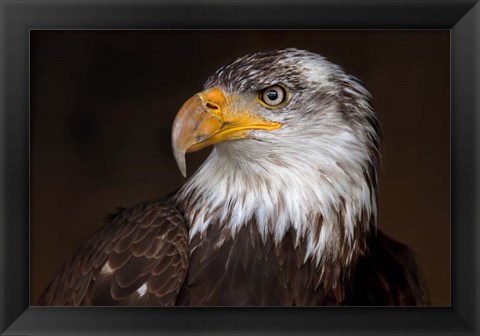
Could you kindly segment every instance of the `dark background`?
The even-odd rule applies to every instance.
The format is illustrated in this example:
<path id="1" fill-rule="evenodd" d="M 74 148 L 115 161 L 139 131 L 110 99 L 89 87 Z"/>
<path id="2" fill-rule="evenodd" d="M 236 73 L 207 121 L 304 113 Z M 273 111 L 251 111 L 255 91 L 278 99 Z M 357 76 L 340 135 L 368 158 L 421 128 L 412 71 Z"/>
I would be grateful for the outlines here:
<path id="1" fill-rule="evenodd" d="M 35 304 L 41 292 L 61 266 L 101 224 L 101 220 L 118 206 L 128 206 L 141 201 L 159 198 L 181 186 L 184 181 L 171 155 L 170 132 L 173 118 L 184 101 L 200 90 L 207 77 L 219 67 L 247 53 L 280 47 L 297 47 L 320 53 L 362 80 L 375 98 L 375 107 L 383 126 L 383 165 L 380 173 L 379 226 L 383 231 L 413 248 L 422 260 L 434 306 L 450 306 L 450 48 L 449 31 L 374 31 L 31 31 L 31 303 Z M 191 175 L 209 152 L 205 150 L 188 156 L 187 167 Z"/>

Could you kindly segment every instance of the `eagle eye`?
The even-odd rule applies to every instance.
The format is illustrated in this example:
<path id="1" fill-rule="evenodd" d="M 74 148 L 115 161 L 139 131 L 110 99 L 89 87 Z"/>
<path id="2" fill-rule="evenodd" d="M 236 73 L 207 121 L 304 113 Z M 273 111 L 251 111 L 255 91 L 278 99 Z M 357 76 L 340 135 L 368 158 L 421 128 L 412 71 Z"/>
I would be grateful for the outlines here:
<path id="1" fill-rule="evenodd" d="M 258 96 L 259 101 L 266 107 L 273 107 L 275 108 L 283 106 L 283 104 L 287 99 L 287 91 L 285 87 L 281 85 L 274 85 L 259 91 Z"/>

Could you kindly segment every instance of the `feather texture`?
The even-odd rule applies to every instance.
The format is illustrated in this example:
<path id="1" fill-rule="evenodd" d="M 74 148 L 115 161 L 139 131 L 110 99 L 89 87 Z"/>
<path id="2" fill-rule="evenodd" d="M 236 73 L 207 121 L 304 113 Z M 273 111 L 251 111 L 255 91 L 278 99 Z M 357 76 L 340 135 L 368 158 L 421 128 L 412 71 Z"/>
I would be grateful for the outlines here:
<path id="1" fill-rule="evenodd" d="M 97 232 L 65 265 L 43 294 L 39 302 L 41 305 L 174 305 L 188 270 L 189 262 L 188 232 L 183 219 L 175 207 L 165 202 L 157 201 L 137 205 L 122 211 L 108 219 L 108 223 Z"/>

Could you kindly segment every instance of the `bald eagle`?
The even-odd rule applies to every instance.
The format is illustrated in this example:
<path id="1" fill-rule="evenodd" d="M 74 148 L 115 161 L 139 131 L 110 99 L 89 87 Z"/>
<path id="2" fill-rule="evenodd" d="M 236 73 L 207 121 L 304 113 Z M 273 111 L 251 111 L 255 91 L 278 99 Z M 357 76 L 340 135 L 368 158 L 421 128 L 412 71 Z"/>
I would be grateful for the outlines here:
<path id="1" fill-rule="evenodd" d="M 429 299 L 421 269 L 414 253 L 406 246 L 388 237 L 377 228 L 377 174 L 380 157 L 380 125 L 370 103 L 370 95 L 361 82 L 321 56 L 307 51 L 289 48 L 251 54 L 240 58 L 216 71 L 205 83 L 204 90 L 186 101 L 177 114 L 172 128 L 172 145 L 174 156 L 182 173 L 186 174 L 185 154 L 213 145 L 212 152 L 203 164 L 179 191 L 164 199 L 137 204 L 109 217 L 106 222 L 64 266 L 41 296 L 39 305 L 113 305 L 166 306 L 171 305 L 220 306 L 403 305 L 429 305 Z"/>

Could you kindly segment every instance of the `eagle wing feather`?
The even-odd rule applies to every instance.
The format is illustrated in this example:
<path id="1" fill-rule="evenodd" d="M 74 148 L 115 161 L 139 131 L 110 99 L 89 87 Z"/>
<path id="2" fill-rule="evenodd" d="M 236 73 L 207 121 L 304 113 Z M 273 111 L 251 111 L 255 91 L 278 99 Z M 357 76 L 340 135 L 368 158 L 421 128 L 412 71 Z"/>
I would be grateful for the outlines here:
<path id="1" fill-rule="evenodd" d="M 407 246 L 389 237 L 380 230 L 377 229 L 375 233 L 371 236 L 366 255 L 359 258 L 355 268 L 349 294 L 346 303 L 348 305 L 404 306 L 427 306 L 431 305 L 430 299 L 425 279 L 420 262 L 416 254 Z"/>
<path id="2" fill-rule="evenodd" d="M 54 305 L 58 306 L 73 305 L 174 305 L 185 278 L 189 265 L 188 231 L 183 218 L 174 206 L 162 201 L 153 201 L 136 205 L 109 217 L 106 224 L 95 233 L 63 267 L 40 298 L 39 305 Z"/>

